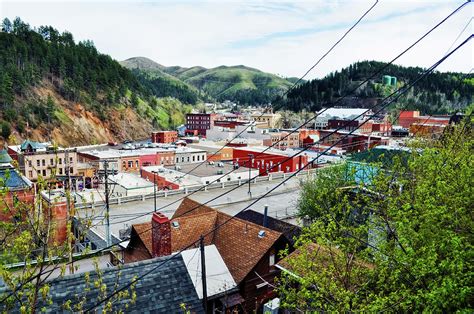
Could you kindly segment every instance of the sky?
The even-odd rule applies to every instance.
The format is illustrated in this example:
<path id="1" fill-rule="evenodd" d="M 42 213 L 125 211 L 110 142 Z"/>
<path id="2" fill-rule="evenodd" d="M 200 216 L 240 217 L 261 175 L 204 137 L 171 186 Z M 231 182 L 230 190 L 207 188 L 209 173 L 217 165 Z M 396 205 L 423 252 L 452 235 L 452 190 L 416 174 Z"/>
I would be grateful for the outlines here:
<path id="1" fill-rule="evenodd" d="M 260 0 L 246 1 L 215 0 L 211 1 L 193 1 L 85 0 L 42 1 L 38 0 L 0 0 L 0 17 L 12 19 L 18 16 L 32 26 L 51 25 L 61 31 L 66 30 L 72 33 L 76 41 L 91 39 L 100 52 L 108 54 L 118 61 L 137 56 L 144 56 L 166 66 L 177 65 L 187 67 L 195 66 L 214 67 L 221 65 L 245 65 L 286 77 L 301 77 L 376 0 L 361 0 L 264 1 Z M 319 78 L 361 60 L 389 61 L 465 1 L 379 0 L 378 4 L 366 17 L 306 78 Z M 474 11 L 474 4 L 470 3 L 418 45 L 395 63 L 403 65 L 428 67 L 445 55 L 449 48 L 456 46 L 473 33 L 474 25 L 472 18 Z M 472 40 L 437 68 L 441 71 L 469 72 L 473 67 L 473 45 Z"/>

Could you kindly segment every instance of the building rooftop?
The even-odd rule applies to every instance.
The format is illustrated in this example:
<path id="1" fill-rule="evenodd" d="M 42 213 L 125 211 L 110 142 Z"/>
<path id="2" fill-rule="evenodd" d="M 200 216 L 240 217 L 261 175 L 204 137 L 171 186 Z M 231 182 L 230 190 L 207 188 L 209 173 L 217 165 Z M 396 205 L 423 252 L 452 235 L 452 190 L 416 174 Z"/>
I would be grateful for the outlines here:
<path id="1" fill-rule="evenodd" d="M 367 115 L 371 114 L 371 111 L 367 109 L 363 108 L 332 108 L 326 109 L 324 108 L 317 113 L 318 115 L 317 119 L 323 120 L 331 118 L 335 118 L 335 117 L 343 119 L 352 119 L 360 115 L 362 115 L 367 114 Z"/>
<path id="2" fill-rule="evenodd" d="M 123 172 L 116 175 L 113 175 L 109 176 L 109 180 L 121 186 L 126 189 L 135 189 L 149 187 L 153 187 L 153 183 L 146 180 L 135 174 Z"/>
<path id="3" fill-rule="evenodd" d="M 267 228 L 282 233 L 290 244 L 294 245 L 295 241 L 295 238 L 301 234 L 301 227 L 286 222 L 269 216 L 267 214 Z M 264 214 L 255 211 L 251 209 L 246 210 L 238 213 L 235 217 L 263 226 Z"/>
<path id="4" fill-rule="evenodd" d="M 3 164 L 10 164 L 13 160 L 9 155 L 7 151 L 5 149 L 1 149 L 3 150 L 0 150 L 0 165 Z"/>
<path id="5" fill-rule="evenodd" d="M 32 182 L 25 177 L 20 174 L 11 166 L 5 167 L 0 168 L 0 190 L 5 188 L 11 191 L 15 191 L 20 190 L 31 188 L 33 186 Z"/>
<path id="6" fill-rule="evenodd" d="M 207 296 L 210 297 L 216 296 L 224 293 L 237 287 L 237 285 L 231 274 L 218 250 L 214 244 L 206 246 L 205 247 L 206 279 L 207 277 Z M 181 254 L 198 296 L 201 300 L 203 298 L 203 294 L 201 274 L 201 261 L 200 248 L 194 248 L 182 252 Z"/>
<path id="7" fill-rule="evenodd" d="M 282 237 L 281 233 L 238 218 L 230 220 L 231 216 L 185 197 L 173 216 L 171 222 L 177 222 L 178 227 L 171 227 L 171 244 L 172 252 L 176 252 L 193 244 L 201 235 L 208 234 L 204 239 L 205 245 L 215 244 L 236 283 L 239 284 L 275 243 Z M 148 250 L 148 254 L 152 256 L 152 239 L 151 222 L 132 225 L 131 244 L 140 239 Z M 259 234 L 263 230 L 266 234 L 261 238 Z M 220 228 L 214 229 L 225 222 L 229 221 Z"/>
<path id="8" fill-rule="evenodd" d="M 147 166 L 142 168 L 143 170 L 152 173 L 156 171 L 158 176 L 165 178 L 167 181 L 172 182 L 181 186 L 201 185 L 202 183 L 196 176 L 190 175 L 185 175 L 185 173 L 181 171 L 174 170 L 174 167 L 168 168 L 161 166 Z M 193 165 L 196 166 L 196 164 Z"/>
<path id="9" fill-rule="evenodd" d="M 135 313 L 179 313 L 183 311 L 180 305 L 184 304 L 193 313 L 204 313 L 202 305 L 181 255 L 176 256 L 172 255 L 128 264 L 117 267 L 102 269 L 101 278 L 106 287 L 106 295 L 112 295 L 117 284 L 120 288 L 131 282 L 133 278 L 146 275 L 143 279 L 137 281 L 135 288 L 136 298 L 134 303 L 130 303 L 130 298 L 124 297 L 113 303 L 113 309 L 123 309 L 128 304 L 126 312 Z M 51 313 L 66 312 L 64 305 L 70 299 L 72 307 L 80 301 L 85 300 L 82 309 L 86 309 L 95 305 L 101 298 L 101 294 L 93 284 L 98 278 L 97 271 L 90 271 L 89 276 L 90 280 L 86 280 L 84 273 L 66 276 L 52 280 L 48 282 L 50 289 L 48 296 L 52 303 L 47 305 L 47 312 Z M 41 297 L 38 308 L 42 308 L 44 301 Z M 6 292 L 6 288 L 0 286 L 0 293 Z M 97 310 L 101 312 L 106 304 L 102 304 Z M 19 304 L 14 305 L 19 309 Z"/>
<path id="10" fill-rule="evenodd" d="M 270 154 L 274 154 L 283 156 L 287 156 L 287 153 L 284 151 L 272 148 L 269 148 L 265 146 L 250 146 L 252 147 L 247 146 L 245 147 L 235 147 L 234 150 L 242 150 L 249 151 L 257 153 L 262 153 L 265 149 L 265 153 Z"/>
<path id="11" fill-rule="evenodd" d="M 223 162 L 219 162 L 211 162 L 214 164 L 209 164 L 209 162 L 204 163 L 197 167 L 197 164 L 186 164 L 180 165 L 176 172 L 181 173 L 181 176 L 188 173 L 193 176 L 201 178 L 211 176 L 218 175 L 222 175 L 227 173 L 233 170 L 233 173 L 237 173 L 248 172 L 248 168 L 244 167 L 240 167 L 235 170 L 233 164 Z M 176 166 L 165 166 L 165 169 L 170 170 L 176 170 Z"/>

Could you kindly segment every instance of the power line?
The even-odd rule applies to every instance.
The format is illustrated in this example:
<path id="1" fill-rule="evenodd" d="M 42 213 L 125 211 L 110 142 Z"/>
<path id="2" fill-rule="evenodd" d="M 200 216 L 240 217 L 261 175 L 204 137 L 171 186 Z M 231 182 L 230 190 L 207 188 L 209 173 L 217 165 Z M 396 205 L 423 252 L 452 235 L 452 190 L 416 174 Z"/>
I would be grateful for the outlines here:
<path id="1" fill-rule="evenodd" d="M 409 90 L 409 88 L 416 84 L 419 81 L 434 71 L 434 69 L 447 59 L 450 56 L 470 40 L 472 39 L 473 35 L 469 37 L 455 49 L 447 55 L 442 58 L 428 69 L 412 83 L 402 89 L 400 89 L 390 95 L 389 97 L 395 96 L 394 98 L 389 101 L 384 105 L 375 113 L 371 116 L 374 116 L 382 111 L 386 107 L 398 99 L 401 95 Z M 132 285 L 136 282 L 142 279 L 163 265 L 176 256 L 177 256 L 187 248 L 183 249 L 178 253 L 167 259 L 152 269 L 140 276 L 121 288 L 115 291 L 102 300 L 86 310 L 88 312 L 99 306 L 103 303 L 110 299 L 115 295 L 126 289 Z M 282 185 L 286 181 L 296 175 L 311 164 L 308 163 L 299 169 L 282 182 L 276 185 L 276 186 L 240 211 L 241 212 L 249 208 L 268 194 Z M 231 217 L 202 236 L 207 236 L 211 234 L 226 224 L 230 221 L 236 217 L 234 216 Z M 356 130 L 350 132 L 339 140 L 341 141 Z M 365 120 L 359 127 L 366 123 L 369 120 Z M 191 244 L 193 245 L 198 241 L 196 241 Z M 394 95 L 399 92 L 400 92 L 397 96 Z M 323 155 L 321 153 L 319 156 Z"/>
<path id="2" fill-rule="evenodd" d="M 471 2 L 469 0 L 458 7 L 442 20 L 434 26 L 421 37 L 400 53 L 385 65 L 378 69 L 377 71 L 362 82 L 359 85 L 332 104 L 304 122 L 299 126 L 291 131 L 286 135 L 273 144 L 257 154 L 254 158 L 262 154 L 270 149 L 280 143 L 287 138 L 292 134 L 312 121 L 320 115 L 332 107 L 339 103 L 348 96 L 352 94 L 359 88 L 381 72 L 411 49 L 444 23 L 451 17 L 461 10 L 464 6 Z M 207 159 L 211 158 L 217 154 L 225 147 L 231 142 L 242 134 L 248 127 L 247 126 L 227 143 Z M 212 184 L 218 180 L 223 178 L 234 171 L 236 170 L 232 168 L 232 170 L 224 174 L 220 177 L 209 183 L 208 185 Z M 157 209 L 161 210 L 175 204 L 184 198 L 184 197 Z M 184 174 L 183 174 L 181 178 L 189 174 L 203 164 L 206 160 L 204 162 L 199 164 Z M 186 196 L 192 195 L 205 188 L 207 185 L 191 193 Z"/>
<path id="3" fill-rule="evenodd" d="M 362 15 L 350 29 L 346 31 L 342 37 L 322 56 L 318 60 L 314 65 L 287 90 L 282 96 L 283 97 L 287 95 L 293 89 L 297 86 L 299 82 L 323 60 L 342 40 L 354 29 L 371 10 L 378 4 L 378 0 Z M 248 125 L 232 138 L 232 139 L 211 155 L 208 159 L 211 158 L 217 154 L 236 138 L 237 138 L 251 126 L 249 123 Z M 184 175 L 188 174 L 206 162 L 205 160 L 193 168 Z M 261 117 L 265 114 L 265 110 L 261 110 L 263 111 L 257 119 Z"/>
<path id="4" fill-rule="evenodd" d="M 445 54 L 446 55 L 452 48 L 464 32 L 472 21 L 474 17 L 471 17 L 468 21 L 466 25 L 464 27 L 460 32 L 456 38 L 447 50 Z"/>
<path id="5" fill-rule="evenodd" d="M 376 73 L 373 76 L 377 75 L 380 72 L 387 66 L 392 63 L 401 56 L 409 50 L 414 46 L 420 41 L 427 36 L 433 31 L 461 9 L 467 4 L 471 1 L 467 1 L 452 12 L 440 22 L 437 24 L 426 33 L 419 39 L 414 43 L 406 49 L 391 61 L 384 67 L 383 67 Z M 103 248 L 93 253 L 96 254 L 102 252 L 114 246 L 115 244 L 112 245 L 104 248 Z M 0 303 L 2 303 L 12 295 L 10 293 L 10 295 L 4 298 Z M 28 282 L 22 284 L 16 289 L 19 289 Z M 127 239 L 122 240 L 119 242 L 123 242 L 129 240 L 129 238 Z M 84 258 L 88 257 L 90 255 L 84 255 L 83 259 Z M 221 195 L 222 196 L 226 194 L 231 191 L 227 192 Z M 168 204 L 167 206 L 161 208 L 165 208 L 168 206 L 172 204 Z M 220 197 L 220 196 L 218 197 L 211 200 L 211 201 Z M 30 281 L 34 279 L 36 276 L 30 280 Z M 195 208 L 199 208 L 201 206 L 199 206 Z M 36 275 L 39 276 L 43 274 L 41 274 Z M 306 123 L 303 124 L 306 125 Z"/>

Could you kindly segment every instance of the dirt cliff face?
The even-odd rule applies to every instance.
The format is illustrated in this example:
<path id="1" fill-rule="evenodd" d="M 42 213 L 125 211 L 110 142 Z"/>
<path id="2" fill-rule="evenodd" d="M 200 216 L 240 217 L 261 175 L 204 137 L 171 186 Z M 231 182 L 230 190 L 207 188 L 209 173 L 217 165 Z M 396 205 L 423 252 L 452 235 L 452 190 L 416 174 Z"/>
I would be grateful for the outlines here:
<path id="1" fill-rule="evenodd" d="M 55 104 L 59 110 L 60 114 L 53 125 L 42 123 L 35 129 L 30 127 L 23 134 L 19 134 L 13 123 L 13 136 L 18 143 L 27 137 L 33 140 L 40 141 L 53 141 L 62 146 L 73 146 L 103 143 L 114 141 L 118 142 L 127 139 L 144 139 L 150 137 L 150 133 L 152 129 L 151 123 L 141 117 L 130 106 L 112 107 L 107 108 L 104 115 L 107 119 L 102 119 L 94 112 L 86 109 L 86 105 L 82 103 L 67 101 L 61 95 L 57 93 L 54 87 L 50 84 L 45 83 L 38 87 L 32 88 L 28 96 L 23 99 L 18 99 L 19 103 L 41 99 L 45 99 L 50 95 L 53 99 Z"/>

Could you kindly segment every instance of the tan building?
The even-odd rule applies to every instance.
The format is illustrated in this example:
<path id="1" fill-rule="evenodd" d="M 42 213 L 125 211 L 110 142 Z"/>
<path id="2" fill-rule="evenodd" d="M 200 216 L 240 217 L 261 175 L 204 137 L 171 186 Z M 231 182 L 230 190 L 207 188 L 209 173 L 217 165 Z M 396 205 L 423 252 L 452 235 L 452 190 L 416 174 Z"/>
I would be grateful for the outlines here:
<path id="1" fill-rule="evenodd" d="M 251 116 L 252 120 L 256 122 L 258 128 L 276 128 L 281 119 L 281 115 L 277 113 L 253 113 Z"/>
<path id="2" fill-rule="evenodd" d="M 263 140 L 263 145 L 266 146 L 270 146 L 276 143 L 277 143 L 274 147 L 274 148 L 282 150 L 284 150 L 288 148 L 296 148 L 300 147 L 300 142 L 299 133 L 297 132 L 292 133 L 288 132 L 269 132 L 268 134 L 270 135 L 270 139 L 267 139 Z M 286 138 L 284 137 L 287 136 Z"/>
<path id="3" fill-rule="evenodd" d="M 18 162 L 21 171 L 25 177 L 32 181 L 37 181 L 39 177 L 46 179 L 50 179 L 52 176 L 63 177 L 67 175 L 69 170 L 69 176 L 77 176 L 77 153 L 75 149 L 66 149 L 59 147 L 54 147 L 49 143 L 40 143 L 27 140 L 20 145 L 12 146 L 8 146 L 8 152 L 12 158 Z"/>

